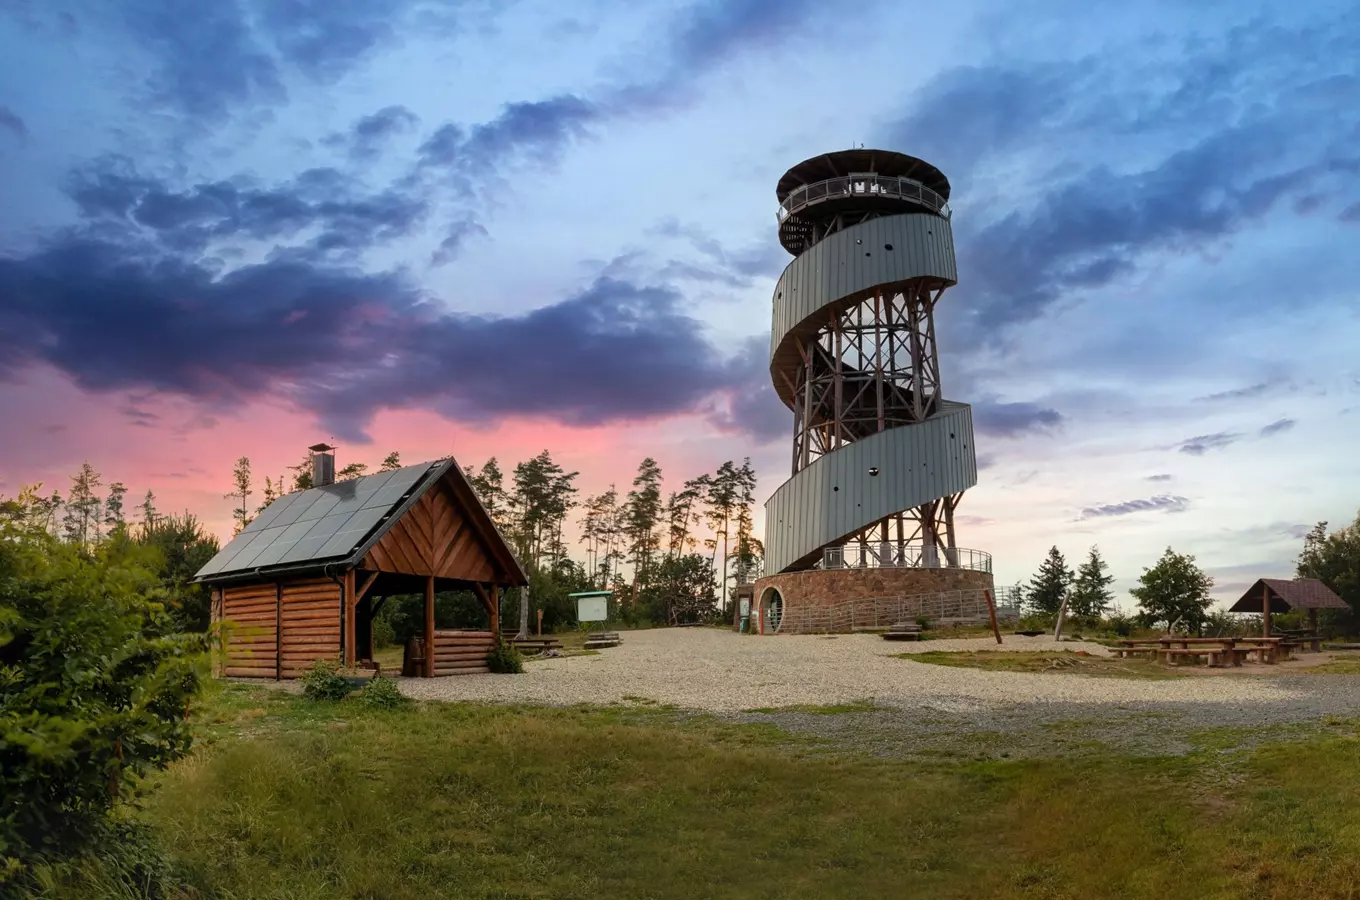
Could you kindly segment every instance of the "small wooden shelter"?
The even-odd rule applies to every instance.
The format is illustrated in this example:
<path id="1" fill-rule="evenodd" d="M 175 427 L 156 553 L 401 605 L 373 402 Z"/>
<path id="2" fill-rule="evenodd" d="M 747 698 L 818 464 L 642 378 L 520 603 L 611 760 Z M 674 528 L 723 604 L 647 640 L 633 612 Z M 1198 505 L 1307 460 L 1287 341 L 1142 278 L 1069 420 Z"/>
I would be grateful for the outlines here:
<path id="1" fill-rule="evenodd" d="M 1228 612 L 1261 614 L 1263 618 L 1263 635 L 1270 636 L 1272 613 L 1288 612 L 1295 609 L 1308 610 L 1311 630 L 1317 631 L 1317 609 L 1349 609 L 1349 605 L 1320 580 L 1307 578 L 1289 579 L 1260 579 L 1230 608 Z"/>
<path id="2" fill-rule="evenodd" d="M 212 620 L 229 623 L 222 675 L 281 679 L 301 676 L 317 658 L 340 659 L 347 665 L 372 665 L 374 617 L 390 595 L 424 593 L 424 677 L 485 671 L 485 656 L 499 636 L 499 599 L 501 588 L 527 585 L 527 576 L 452 457 L 335 483 L 333 448 L 318 444 L 312 450 L 313 487 L 277 498 L 197 573 L 196 581 L 212 586 Z M 446 590 L 471 590 L 479 597 L 488 617 L 487 631 L 435 631 L 434 594 Z"/>

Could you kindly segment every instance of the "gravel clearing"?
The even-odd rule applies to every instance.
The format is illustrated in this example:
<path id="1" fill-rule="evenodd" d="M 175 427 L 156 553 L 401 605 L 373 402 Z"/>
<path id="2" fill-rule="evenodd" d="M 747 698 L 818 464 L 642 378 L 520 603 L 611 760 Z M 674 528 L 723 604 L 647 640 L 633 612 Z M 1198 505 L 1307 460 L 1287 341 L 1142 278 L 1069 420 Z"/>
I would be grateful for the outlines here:
<path id="1" fill-rule="evenodd" d="M 1360 715 L 1360 680 L 1346 676 L 1298 676 L 1252 675 L 1154 680 L 1085 677 L 1080 675 L 995 672 L 932 665 L 891 658 L 896 653 L 931 650 L 1083 650 L 1103 656 L 1108 651 L 1096 644 L 1007 635 L 1001 649 L 990 639 L 945 640 L 893 645 L 873 635 L 754 637 L 707 627 L 626 632 L 621 645 L 596 655 L 528 662 L 524 676 L 490 675 L 401 680 L 402 690 L 411 697 L 440 700 L 542 703 L 551 705 L 604 704 L 641 699 L 688 709 L 730 714 L 762 708 L 836 704 L 868 699 L 878 706 L 994 720 L 1013 707 L 1059 706 L 1064 717 L 1084 708 L 1088 715 L 1101 707 L 1123 707 L 1132 712 L 1167 707 L 1202 712 L 1207 723 L 1290 721 L 1327 714 Z"/>

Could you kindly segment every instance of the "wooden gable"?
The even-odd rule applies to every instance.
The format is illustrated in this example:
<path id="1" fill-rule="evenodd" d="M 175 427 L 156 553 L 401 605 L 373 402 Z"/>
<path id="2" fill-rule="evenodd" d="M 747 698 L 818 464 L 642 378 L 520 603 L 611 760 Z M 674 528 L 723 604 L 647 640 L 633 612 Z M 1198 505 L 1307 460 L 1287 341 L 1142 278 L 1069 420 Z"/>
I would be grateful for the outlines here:
<path id="1" fill-rule="evenodd" d="M 489 545 L 491 540 L 500 541 L 499 535 L 487 536 L 455 495 L 456 488 L 447 476 L 429 488 L 407 512 L 395 521 L 383 537 L 368 551 L 358 568 L 383 572 L 434 576 L 438 578 L 484 583 L 504 582 L 508 574 L 498 565 Z"/>

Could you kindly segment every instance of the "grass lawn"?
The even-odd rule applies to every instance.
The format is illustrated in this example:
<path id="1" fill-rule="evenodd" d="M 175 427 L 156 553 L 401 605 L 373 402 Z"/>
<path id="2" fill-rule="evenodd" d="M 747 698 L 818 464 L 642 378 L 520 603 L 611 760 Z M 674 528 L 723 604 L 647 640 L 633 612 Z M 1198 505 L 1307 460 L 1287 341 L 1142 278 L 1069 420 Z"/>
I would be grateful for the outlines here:
<path id="1" fill-rule="evenodd" d="M 366 709 L 352 700 L 326 705 L 255 687 L 226 685 L 198 708 L 203 744 L 192 758 L 174 767 L 147 801 L 143 815 L 195 887 L 188 897 L 389 900 L 441 898 L 783 898 L 1350 897 L 1360 890 L 1360 743 L 1354 723 L 1279 747 L 1225 753 L 1219 744 L 1181 757 L 1151 758 L 1113 756 L 923 765 L 827 752 L 768 726 L 738 726 L 646 707 L 553 709 L 430 703 L 392 712 Z"/>
<path id="2" fill-rule="evenodd" d="M 1112 677 L 1162 679 L 1185 677 L 1185 673 L 1176 671 L 1154 660 L 1135 658 L 1123 659 L 1085 655 L 1072 651 L 979 651 L 965 652 L 929 651 L 928 652 L 893 654 L 894 658 L 929 664 L 983 669 L 992 671 L 1077 674 L 1101 677 Z"/>

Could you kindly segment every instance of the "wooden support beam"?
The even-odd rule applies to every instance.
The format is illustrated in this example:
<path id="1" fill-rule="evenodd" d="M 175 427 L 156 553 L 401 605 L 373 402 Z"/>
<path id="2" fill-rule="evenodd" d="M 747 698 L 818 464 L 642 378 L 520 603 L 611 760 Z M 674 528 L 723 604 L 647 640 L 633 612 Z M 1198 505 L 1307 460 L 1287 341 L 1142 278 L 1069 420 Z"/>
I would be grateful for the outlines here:
<path id="1" fill-rule="evenodd" d="M 364 582 L 358 589 L 355 596 L 355 602 L 362 600 L 376 581 L 380 573 L 374 570 L 367 578 Z"/>
<path id="2" fill-rule="evenodd" d="M 1263 583 L 1262 588 L 1263 618 L 1263 637 L 1271 637 L 1271 613 L 1270 588 Z"/>
<path id="3" fill-rule="evenodd" d="M 424 632 L 425 653 L 423 677 L 434 677 L 435 639 L 434 635 L 435 627 L 435 580 L 433 575 L 428 575 L 426 581 L 425 589 Z"/>
<path id="4" fill-rule="evenodd" d="M 490 618 L 491 630 L 494 636 L 499 640 L 501 634 L 500 617 L 500 595 L 498 586 L 492 585 L 490 588 L 491 614 Z"/>

